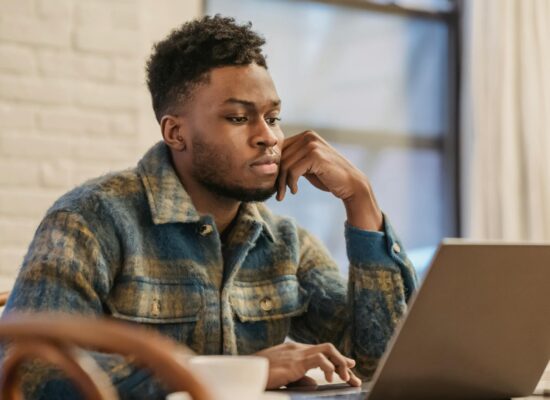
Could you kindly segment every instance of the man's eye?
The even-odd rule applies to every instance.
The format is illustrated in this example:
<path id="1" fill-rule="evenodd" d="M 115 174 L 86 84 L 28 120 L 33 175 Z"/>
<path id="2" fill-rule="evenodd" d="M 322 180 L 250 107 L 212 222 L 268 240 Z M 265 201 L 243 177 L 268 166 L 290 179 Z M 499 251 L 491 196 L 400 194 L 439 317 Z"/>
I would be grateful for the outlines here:
<path id="1" fill-rule="evenodd" d="M 234 116 L 232 117 L 226 117 L 227 120 L 232 123 L 238 124 L 242 124 L 248 121 L 248 118 L 243 116 Z"/>
<path id="2" fill-rule="evenodd" d="M 274 126 L 278 124 L 281 120 L 281 118 L 277 117 L 268 117 L 270 118 L 266 118 L 266 123 L 267 121 L 268 125 Z"/>

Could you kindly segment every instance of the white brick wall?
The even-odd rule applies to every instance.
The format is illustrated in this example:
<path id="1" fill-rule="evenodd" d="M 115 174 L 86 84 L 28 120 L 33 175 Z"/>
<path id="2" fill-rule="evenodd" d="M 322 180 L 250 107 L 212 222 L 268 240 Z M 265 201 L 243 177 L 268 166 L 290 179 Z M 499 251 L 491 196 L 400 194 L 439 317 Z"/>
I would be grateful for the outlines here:
<path id="1" fill-rule="evenodd" d="M 107 172 L 133 166 L 149 146 L 160 138 L 145 85 L 144 64 L 153 43 L 162 38 L 174 27 L 200 14 L 202 5 L 200 0 L 0 0 L 0 272 L 1 292 L 15 275 L 38 224 L 51 203 L 66 191 L 87 179 Z"/>

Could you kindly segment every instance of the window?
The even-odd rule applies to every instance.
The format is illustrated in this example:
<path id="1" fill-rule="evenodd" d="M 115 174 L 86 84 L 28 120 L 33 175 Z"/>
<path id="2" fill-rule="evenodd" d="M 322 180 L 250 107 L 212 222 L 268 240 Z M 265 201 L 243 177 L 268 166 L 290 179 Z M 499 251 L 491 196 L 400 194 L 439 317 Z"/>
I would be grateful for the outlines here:
<path id="1" fill-rule="evenodd" d="M 443 237 L 457 235 L 457 216 L 454 131 L 454 83 L 451 24 L 454 13 L 451 2 L 442 0 L 406 1 L 408 7 L 417 7 L 414 12 L 401 13 L 399 7 L 381 2 L 355 1 L 356 5 L 340 5 L 336 1 L 232 0 L 209 0 L 206 4 L 206 13 L 233 16 L 240 22 L 252 21 L 253 27 L 267 38 L 266 50 L 268 65 L 282 100 L 282 123 L 285 134 L 290 135 L 306 129 L 314 129 L 332 144 L 369 177 L 380 205 L 391 221 L 421 273 L 435 247 Z M 297 196 L 288 195 L 281 204 L 272 198 L 268 204 L 274 212 L 291 216 L 325 243 L 345 273 L 348 268 L 342 227 L 346 212 L 339 200 L 314 188 L 302 177 Z"/>

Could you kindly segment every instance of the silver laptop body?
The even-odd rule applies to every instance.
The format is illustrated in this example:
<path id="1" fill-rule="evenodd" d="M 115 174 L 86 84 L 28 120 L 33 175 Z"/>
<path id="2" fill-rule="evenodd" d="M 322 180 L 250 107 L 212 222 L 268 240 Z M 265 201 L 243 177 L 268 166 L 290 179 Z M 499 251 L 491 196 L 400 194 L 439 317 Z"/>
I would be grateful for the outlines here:
<path id="1" fill-rule="evenodd" d="M 476 243 L 455 239 L 446 239 L 440 245 L 420 290 L 411 299 L 408 312 L 399 325 L 375 374 L 367 399 L 372 400 L 413 399 L 493 399 L 526 396 L 532 393 L 550 358 L 550 245 L 523 244 Z"/>

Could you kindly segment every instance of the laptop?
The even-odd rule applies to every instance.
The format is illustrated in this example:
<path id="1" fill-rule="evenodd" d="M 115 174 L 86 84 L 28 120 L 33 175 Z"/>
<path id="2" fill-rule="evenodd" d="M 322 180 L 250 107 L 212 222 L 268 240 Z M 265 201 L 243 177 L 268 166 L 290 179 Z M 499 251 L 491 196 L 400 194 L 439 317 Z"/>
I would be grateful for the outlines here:
<path id="1" fill-rule="evenodd" d="M 316 397 L 321 398 L 325 396 L 375 400 L 410 399 L 500 399 L 532 395 L 550 359 L 550 244 L 475 243 L 459 239 L 445 239 L 438 248 L 423 283 L 409 303 L 409 310 L 398 326 L 366 391 L 349 388 L 339 393 L 322 386 L 314 394 L 301 392 L 297 398 Z"/>

